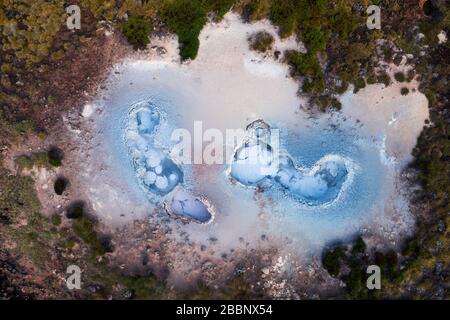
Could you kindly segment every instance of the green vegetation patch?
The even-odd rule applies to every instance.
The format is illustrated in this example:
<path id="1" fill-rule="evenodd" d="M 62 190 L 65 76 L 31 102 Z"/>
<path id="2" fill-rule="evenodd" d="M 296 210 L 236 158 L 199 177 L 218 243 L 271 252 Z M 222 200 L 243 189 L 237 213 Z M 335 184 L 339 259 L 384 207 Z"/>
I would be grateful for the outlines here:
<path id="1" fill-rule="evenodd" d="M 279 28 L 279 33 L 282 38 L 290 36 L 293 32 L 295 30 L 297 18 L 296 2 L 291 0 L 276 0 L 278 1 L 273 1 L 270 8 L 270 12 L 269 16 L 271 21 Z"/>
<path id="2" fill-rule="evenodd" d="M 273 36 L 269 33 L 265 31 L 260 31 L 250 37 L 249 42 L 250 40 L 250 48 L 253 50 L 260 52 L 265 52 L 272 49 L 273 44 L 274 40 Z"/>
<path id="3" fill-rule="evenodd" d="M 332 249 L 328 251 L 325 251 L 322 257 L 322 263 L 324 267 L 328 272 L 331 276 L 335 276 L 339 275 L 341 268 L 341 261 L 345 256 L 345 249 L 339 246 L 337 247 Z"/>
<path id="4" fill-rule="evenodd" d="M 406 80 L 406 78 L 403 72 L 396 72 L 394 75 L 395 80 L 399 82 L 405 82 Z"/>
<path id="5" fill-rule="evenodd" d="M 142 17 L 134 16 L 130 16 L 127 21 L 123 22 L 123 32 L 128 42 L 136 48 L 144 47 L 150 42 L 149 37 L 152 31 L 152 25 L 148 19 Z"/>
<path id="6" fill-rule="evenodd" d="M 404 96 L 409 94 L 409 89 L 406 87 L 402 87 L 401 90 L 401 95 L 402 95 Z"/>
<path id="7" fill-rule="evenodd" d="M 194 59 L 196 58 L 199 46 L 199 41 L 198 37 L 203 27 L 207 21 L 207 12 L 202 4 L 200 0 L 175 0 L 168 4 L 163 11 L 163 17 L 166 24 L 170 31 L 177 34 L 180 45 L 180 54 L 183 59 Z"/>
<path id="8" fill-rule="evenodd" d="M 73 224 L 73 229 L 76 235 L 82 239 L 92 250 L 95 255 L 99 256 L 105 254 L 105 249 L 104 247 L 98 238 L 97 234 L 95 230 L 95 225 L 93 221 L 89 218 L 84 215 L 83 214 L 80 218 L 74 219 Z"/>
<path id="9" fill-rule="evenodd" d="M 25 169 L 30 170 L 35 166 L 39 168 L 50 168 L 50 164 L 49 159 L 47 152 L 37 152 L 29 155 L 21 155 L 16 158 L 15 157 L 15 162 L 18 167 L 22 170 Z"/>
<path id="10" fill-rule="evenodd" d="M 310 53 L 304 54 L 300 52 L 292 50 L 285 51 L 285 59 L 289 65 L 291 69 L 291 76 L 296 77 L 302 76 L 305 77 L 303 86 L 303 90 L 307 93 L 319 93 L 323 92 L 324 88 L 324 78 L 322 70 L 320 64 L 315 55 Z"/>

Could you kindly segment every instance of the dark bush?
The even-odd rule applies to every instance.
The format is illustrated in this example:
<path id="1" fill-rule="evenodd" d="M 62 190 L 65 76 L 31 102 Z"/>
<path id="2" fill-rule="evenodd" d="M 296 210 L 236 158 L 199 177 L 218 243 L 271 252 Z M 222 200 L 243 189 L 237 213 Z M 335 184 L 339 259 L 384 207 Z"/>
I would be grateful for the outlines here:
<path id="1" fill-rule="evenodd" d="M 291 0 L 278 0 L 273 2 L 272 1 L 270 12 L 270 19 L 275 25 L 279 27 L 279 33 L 282 38 L 287 37 L 291 35 L 295 28 L 296 20 L 296 11 L 295 2 Z"/>
<path id="2" fill-rule="evenodd" d="M 380 252 L 376 252 L 375 255 L 375 264 L 379 266 L 381 270 L 382 274 L 386 279 L 393 280 L 398 276 L 399 272 L 398 262 L 398 258 L 397 253 L 393 250 L 391 250 L 384 254 Z"/>
<path id="3" fill-rule="evenodd" d="M 339 274 L 341 267 L 341 261 L 339 261 L 345 257 L 345 252 L 343 248 L 341 247 L 337 247 L 335 248 L 325 252 L 324 253 L 322 257 L 322 263 L 324 267 L 328 272 L 331 276 L 335 277 Z"/>
<path id="4" fill-rule="evenodd" d="M 352 252 L 357 253 L 365 253 L 366 249 L 366 244 L 362 238 L 360 235 L 355 241 L 354 240 Z"/>
<path id="5" fill-rule="evenodd" d="M 334 109 L 338 111 L 341 110 L 342 106 L 341 102 L 337 99 L 336 98 L 332 98 L 331 101 L 331 105 Z"/>
<path id="6" fill-rule="evenodd" d="M 409 89 L 405 87 L 402 87 L 401 90 L 401 95 L 408 95 L 409 93 Z"/>
<path id="7" fill-rule="evenodd" d="M 327 42 L 325 37 L 323 33 L 319 28 L 314 26 L 306 32 L 303 39 L 306 47 L 310 53 L 314 53 L 314 52 L 323 50 L 326 48 L 326 44 Z"/>
<path id="8" fill-rule="evenodd" d="M 366 87 L 366 84 L 365 79 L 360 77 L 361 78 L 357 78 L 354 84 L 355 88 L 354 89 L 354 93 L 355 93 L 362 89 Z"/>
<path id="9" fill-rule="evenodd" d="M 304 54 L 298 51 L 290 50 L 285 53 L 286 60 L 291 68 L 291 74 L 293 77 L 300 76 L 315 76 L 322 73 L 321 68 L 319 62 L 314 54 Z"/>
<path id="10" fill-rule="evenodd" d="M 215 20 L 217 21 L 221 19 L 231 8 L 235 1 L 233 0 L 205 0 L 206 7 L 207 7 L 209 11 L 213 12 L 215 15 Z"/>
<path id="11" fill-rule="evenodd" d="M 418 237 L 413 237 L 415 238 L 408 239 L 402 252 L 403 255 L 416 257 L 417 256 L 418 256 L 421 251 L 421 246 L 420 241 Z"/>
<path id="12" fill-rule="evenodd" d="M 180 45 L 180 56 L 184 59 L 194 59 L 198 53 L 199 43 L 198 37 L 203 27 L 207 21 L 207 12 L 202 4 L 199 0 L 176 0 L 168 4 L 167 4 L 163 11 L 164 20 L 170 31 L 177 34 Z"/>
<path id="13" fill-rule="evenodd" d="M 406 78 L 403 72 L 397 72 L 394 75 L 394 79 L 395 77 L 396 81 L 401 82 L 405 82 L 406 80 Z"/>
<path id="14" fill-rule="evenodd" d="M 149 42 L 149 37 L 151 33 L 152 29 L 151 23 L 147 19 L 140 17 L 134 16 L 130 16 L 127 21 L 123 22 L 123 32 L 128 42 L 136 48 L 145 47 Z"/>
<path id="15" fill-rule="evenodd" d="M 103 235 L 98 238 L 105 252 L 110 253 L 114 251 L 114 245 L 113 245 L 111 237 L 107 235 Z"/>
<path id="16" fill-rule="evenodd" d="M 250 40 L 250 48 L 253 50 L 261 52 L 265 52 L 269 50 L 271 50 L 274 40 L 273 36 L 269 33 L 265 31 L 260 31 L 250 37 L 249 42 Z"/>
<path id="17" fill-rule="evenodd" d="M 390 85 L 391 81 L 391 80 L 388 74 L 384 72 L 377 76 L 377 82 L 379 83 L 383 83 L 386 87 Z"/>

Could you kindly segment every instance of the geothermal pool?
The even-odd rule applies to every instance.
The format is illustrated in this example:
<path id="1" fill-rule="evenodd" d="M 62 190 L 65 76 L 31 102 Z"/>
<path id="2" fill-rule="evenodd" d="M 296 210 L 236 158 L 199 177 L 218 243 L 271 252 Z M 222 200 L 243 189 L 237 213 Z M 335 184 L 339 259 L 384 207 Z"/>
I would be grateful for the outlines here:
<path id="1" fill-rule="evenodd" d="M 375 85 L 364 102 L 350 92 L 343 96 L 343 112 L 313 116 L 301 110 L 308 103 L 297 95 L 298 84 L 288 77 L 288 67 L 270 57 L 264 57 L 248 50 L 247 38 L 253 32 L 265 29 L 275 35 L 275 49 L 303 48 L 292 39 L 281 41 L 273 28 L 265 22 L 244 25 L 235 15 L 227 15 L 223 23 L 207 25 L 200 38 L 201 46 L 197 60 L 183 64 L 178 62 L 175 39 L 153 40 L 155 44 L 161 43 L 168 50 L 164 56 L 154 54 L 148 58 L 133 58 L 116 67 L 103 94 L 93 105 L 96 113 L 89 112 L 87 118 L 96 130 L 92 144 L 101 152 L 104 171 L 98 174 L 91 170 L 89 176 L 99 187 L 88 195 L 99 217 L 116 222 L 131 212 L 134 217 L 158 217 L 195 243 L 208 244 L 213 237 L 222 251 L 242 247 L 258 248 L 278 244 L 293 254 L 315 252 L 331 241 L 347 239 L 363 231 L 376 232 L 384 228 L 398 233 L 409 228 L 412 223 L 406 202 L 394 187 L 397 175 L 410 150 L 395 153 L 397 145 L 412 147 L 426 117 L 422 96 L 393 97 L 393 101 L 386 101 L 383 118 L 374 130 L 358 117 L 354 116 L 371 101 L 390 94 Z M 225 143 L 214 155 L 223 156 L 223 163 L 207 163 L 195 160 L 219 137 Z M 172 134 L 181 129 L 190 134 L 189 146 L 192 162 L 187 163 L 177 148 L 180 142 Z M 409 104 L 408 112 L 422 110 L 420 115 L 412 120 L 400 110 L 402 104 Z M 405 138 L 406 144 L 395 140 L 406 127 L 412 135 Z M 228 141 L 226 131 L 241 130 L 241 135 Z M 416 97 L 422 104 L 408 103 Z M 391 126 L 394 114 L 399 120 Z M 404 121 L 410 121 L 410 127 L 404 125 Z M 388 216 L 391 209 L 395 217 Z M 370 114 L 380 114 L 378 109 Z M 175 231 L 171 236 L 177 238 Z"/>

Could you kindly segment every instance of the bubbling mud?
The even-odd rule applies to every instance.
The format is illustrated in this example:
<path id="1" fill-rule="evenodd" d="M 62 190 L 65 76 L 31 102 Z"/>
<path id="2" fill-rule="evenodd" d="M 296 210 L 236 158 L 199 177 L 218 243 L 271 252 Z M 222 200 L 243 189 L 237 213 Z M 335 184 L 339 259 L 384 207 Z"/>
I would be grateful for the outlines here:
<path id="1" fill-rule="evenodd" d="M 161 114 L 151 102 L 143 102 L 135 104 L 132 108 L 127 118 L 127 122 L 125 129 L 124 140 L 128 147 L 128 149 L 138 182 L 151 201 L 155 203 L 160 203 L 164 196 L 170 194 L 177 186 L 183 182 L 183 172 L 179 165 L 169 156 L 167 150 L 155 146 L 153 139 L 154 135 L 158 134 L 157 130 L 161 120 Z M 165 203 L 165 207 L 167 212 L 187 219 L 191 219 L 197 222 L 204 223 L 209 222 L 212 216 L 207 207 L 201 200 L 182 189 L 178 189 L 174 194 L 169 204 Z"/>
<path id="2" fill-rule="evenodd" d="M 288 77 L 288 67 L 270 55 L 264 56 L 248 50 L 248 35 L 265 29 L 275 37 L 274 50 L 282 52 L 288 49 L 302 50 L 302 46 L 293 39 L 280 40 L 275 29 L 266 22 L 245 25 L 236 15 L 228 14 L 220 24 L 208 24 L 200 35 L 200 48 L 196 60 L 180 64 L 176 38 L 152 39 L 152 45 L 166 48 L 166 55 L 149 53 L 149 57 L 128 59 L 114 69 L 102 95 L 90 104 L 93 112 L 83 113 L 86 123 L 93 128 L 92 153 L 105 155 L 96 164 L 85 163 L 79 169 L 88 186 L 86 197 L 101 220 L 120 225 L 148 217 L 172 231 L 166 235 L 177 243 L 189 243 L 190 247 L 215 247 L 207 253 L 217 257 L 241 250 L 276 248 L 289 254 L 302 257 L 319 253 L 330 242 L 350 238 L 359 233 L 389 235 L 388 240 L 395 244 L 413 225 L 406 198 L 397 190 L 399 173 L 407 162 L 416 139 L 428 114 L 425 96 L 417 92 L 401 97 L 399 88 L 371 85 L 355 94 L 350 91 L 340 97 L 343 112 L 312 116 L 300 107 L 309 105 L 307 99 L 298 96 L 298 83 Z M 228 129 L 241 129 L 247 133 L 244 139 L 237 141 L 231 161 L 221 164 L 185 164 L 172 152 L 175 142 L 171 140 L 171 132 L 182 127 L 195 137 L 195 121 L 201 121 L 203 128 L 224 132 Z M 190 256 L 174 251 L 174 259 L 188 269 Z M 192 141 L 192 153 L 204 150 Z M 271 140 L 276 131 L 279 135 L 278 144 Z"/>
<path id="3" fill-rule="evenodd" d="M 271 134 L 270 126 L 261 120 L 254 122 L 247 127 L 247 136 L 244 141 L 242 146 L 236 151 L 230 171 L 231 176 L 242 184 L 248 186 L 254 186 L 266 179 L 271 181 L 271 183 L 278 183 L 300 200 L 311 205 L 323 204 L 331 201 L 335 199 L 341 191 L 342 186 L 348 177 L 349 173 L 346 163 L 352 161 L 337 155 L 327 155 L 321 159 L 311 168 L 297 167 L 289 154 L 282 154 L 270 144 Z"/>

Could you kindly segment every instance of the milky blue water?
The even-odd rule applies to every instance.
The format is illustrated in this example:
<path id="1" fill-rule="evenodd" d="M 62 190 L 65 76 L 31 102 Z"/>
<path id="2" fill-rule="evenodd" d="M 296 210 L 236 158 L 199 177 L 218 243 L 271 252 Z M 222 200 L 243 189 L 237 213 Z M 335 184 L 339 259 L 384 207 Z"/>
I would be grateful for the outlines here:
<path id="1" fill-rule="evenodd" d="M 234 129 L 238 127 L 243 129 L 257 119 L 263 120 L 271 130 L 279 130 L 279 153 L 275 158 L 269 141 L 253 144 L 239 141 L 235 152 L 234 162 L 215 165 L 201 165 L 183 164 L 171 153 L 175 143 L 170 137 L 174 129 L 187 128 L 192 131 L 192 111 L 198 108 L 195 91 L 187 87 L 179 91 L 180 82 L 172 81 L 171 71 L 159 70 L 158 75 L 165 78 L 152 81 L 133 70 L 134 79 L 143 78 L 130 84 L 125 80 L 113 86 L 104 102 L 105 107 L 99 126 L 114 163 L 113 169 L 132 196 L 149 205 L 149 215 L 156 208 L 174 218 L 180 218 L 189 223 L 183 227 L 195 239 L 202 242 L 212 237 L 235 243 L 241 238 L 258 238 L 263 234 L 292 240 L 302 245 L 302 250 L 313 250 L 331 241 L 352 237 L 371 221 L 392 189 L 392 172 L 381 156 L 381 149 L 370 138 L 362 135 L 357 124 L 338 115 L 326 115 L 305 120 L 299 116 L 298 125 L 293 120 L 294 114 L 269 115 L 252 118 L 249 113 L 235 114 L 236 120 L 227 124 Z M 238 162 L 239 158 L 247 158 L 255 153 L 264 160 L 256 166 Z M 215 113 L 197 113 L 195 119 L 208 123 Z"/>
<path id="2" fill-rule="evenodd" d="M 271 185 L 277 183 L 283 187 L 287 193 L 291 194 L 300 201 L 309 205 L 320 205 L 334 201 L 343 190 L 344 183 L 353 176 L 354 166 L 350 160 L 337 155 L 328 154 L 320 160 L 311 168 L 297 166 L 291 156 L 279 148 L 279 141 L 274 141 L 276 146 L 272 145 L 274 129 L 261 120 L 254 122 L 247 127 L 247 136 L 242 144 L 237 150 L 231 164 L 231 176 L 239 182 L 247 186 L 256 186 L 265 180 Z"/>

